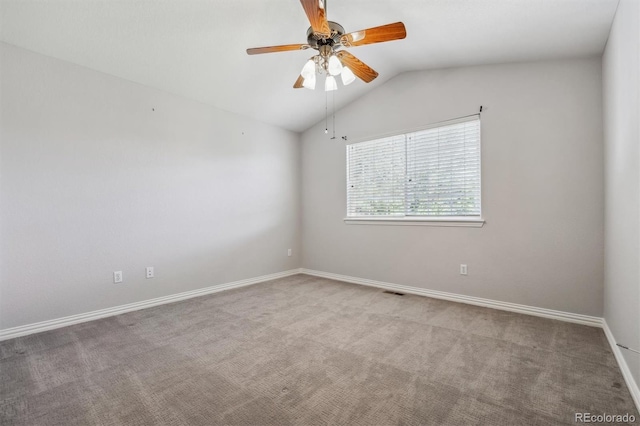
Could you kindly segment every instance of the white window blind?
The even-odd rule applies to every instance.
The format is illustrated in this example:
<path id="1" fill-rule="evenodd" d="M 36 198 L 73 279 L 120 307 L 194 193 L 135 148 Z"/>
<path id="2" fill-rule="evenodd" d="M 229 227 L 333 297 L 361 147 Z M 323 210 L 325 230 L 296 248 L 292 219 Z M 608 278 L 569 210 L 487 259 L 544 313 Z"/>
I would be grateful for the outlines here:
<path id="1" fill-rule="evenodd" d="M 347 217 L 378 216 L 403 217 L 407 216 L 446 217 L 481 217 L 480 121 L 479 116 L 472 116 L 461 121 L 451 122 L 415 132 L 347 145 Z"/>

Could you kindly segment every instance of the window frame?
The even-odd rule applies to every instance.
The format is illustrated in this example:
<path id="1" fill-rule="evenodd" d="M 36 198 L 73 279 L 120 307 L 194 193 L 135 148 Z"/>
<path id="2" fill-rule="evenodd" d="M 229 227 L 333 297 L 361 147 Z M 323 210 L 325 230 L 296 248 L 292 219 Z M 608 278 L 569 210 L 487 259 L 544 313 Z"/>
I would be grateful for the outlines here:
<path id="1" fill-rule="evenodd" d="M 457 118 L 433 123 L 420 127 L 378 135 L 361 138 L 351 141 L 345 145 L 346 179 L 346 183 L 345 212 L 348 208 L 349 186 L 349 161 L 348 150 L 350 145 L 396 136 L 406 136 L 407 134 L 470 121 L 477 119 L 479 122 L 479 128 L 480 136 L 479 140 L 480 162 L 479 182 L 480 184 L 480 214 L 477 216 L 446 216 L 409 215 L 399 216 L 348 216 L 348 211 L 343 220 L 345 224 L 362 225 L 408 225 L 456 227 L 482 227 L 485 223 L 483 212 L 482 170 L 482 123 L 480 114 L 473 114 L 466 116 Z"/>

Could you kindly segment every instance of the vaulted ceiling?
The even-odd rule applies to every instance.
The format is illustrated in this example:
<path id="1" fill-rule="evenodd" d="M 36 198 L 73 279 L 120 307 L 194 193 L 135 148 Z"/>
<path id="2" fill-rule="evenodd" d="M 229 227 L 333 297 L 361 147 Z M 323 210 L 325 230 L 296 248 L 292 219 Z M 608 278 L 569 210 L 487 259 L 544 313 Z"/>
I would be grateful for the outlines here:
<path id="1" fill-rule="evenodd" d="M 315 91 L 291 88 L 312 51 L 296 51 L 248 56 L 245 48 L 306 42 L 307 19 L 298 0 L 0 0 L 0 36 L 4 42 L 172 93 L 295 131 L 302 131 L 325 118 L 325 94 L 319 86 Z M 349 49 L 353 53 L 381 75 L 369 85 L 359 81 L 335 91 L 335 104 L 338 109 L 399 73 L 415 70 L 484 64 L 601 55 L 605 45 L 618 0 L 326 0 L 329 20 L 338 22 L 349 32 L 403 20 L 407 29 L 407 39 Z"/>

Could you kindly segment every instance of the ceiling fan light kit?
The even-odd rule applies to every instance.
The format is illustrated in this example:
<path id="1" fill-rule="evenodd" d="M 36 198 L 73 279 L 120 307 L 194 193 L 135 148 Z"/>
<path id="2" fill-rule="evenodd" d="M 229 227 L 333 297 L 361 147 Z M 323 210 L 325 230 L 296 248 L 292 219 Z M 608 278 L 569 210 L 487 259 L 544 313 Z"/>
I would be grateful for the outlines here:
<path id="1" fill-rule="evenodd" d="M 294 44 L 246 49 L 249 55 L 297 50 L 315 49 L 319 53 L 307 61 L 293 87 L 315 89 L 318 74 L 325 74 L 325 91 L 332 91 L 337 90 L 336 76 L 341 75 L 342 84 L 346 86 L 354 81 L 357 76 L 366 83 L 373 81 L 378 75 L 376 71 L 345 50 L 340 49 L 401 39 L 406 38 L 406 30 L 402 22 L 398 22 L 345 34 L 344 28 L 340 24 L 326 20 L 326 0 L 300 0 L 311 26 L 307 32 L 307 44 Z"/>
<path id="2" fill-rule="evenodd" d="M 331 54 L 329 57 L 327 70 L 331 76 L 336 76 L 341 74 L 343 70 L 343 67 L 340 61 L 335 55 Z"/>
<path id="3" fill-rule="evenodd" d="M 333 91 L 337 90 L 337 84 L 334 76 L 330 75 L 327 75 L 325 81 L 325 91 Z"/>
<path id="4" fill-rule="evenodd" d="M 310 77 L 306 78 L 304 78 L 302 83 L 302 87 L 312 90 L 314 90 L 316 85 L 316 77 L 313 73 Z"/>
<path id="5" fill-rule="evenodd" d="M 305 79 L 307 79 L 316 74 L 316 64 L 314 58 L 311 58 L 310 60 L 306 62 L 301 72 L 301 76 Z"/>
<path id="6" fill-rule="evenodd" d="M 343 67 L 343 72 L 342 70 L 341 76 L 342 82 L 344 86 L 351 84 L 356 78 L 353 72 L 347 67 Z"/>

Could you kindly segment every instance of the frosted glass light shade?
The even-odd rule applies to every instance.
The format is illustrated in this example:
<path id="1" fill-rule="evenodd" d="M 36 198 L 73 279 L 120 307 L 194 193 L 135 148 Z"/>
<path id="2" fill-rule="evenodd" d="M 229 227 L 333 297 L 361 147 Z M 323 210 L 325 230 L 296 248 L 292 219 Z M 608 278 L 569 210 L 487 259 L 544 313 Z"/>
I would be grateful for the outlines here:
<path id="1" fill-rule="evenodd" d="M 326 78 L 325 83 L 325 91 L 332 91 L 337 90 L 337 84 L 335 79 L 332 75 L 328 75 Z"/>
<path id="2" fill-rule="evenodd" d="M 303 87 L 312 90 L 314 90 L 316 85 L 316 78 L 315 71 L 314 73 L 307 77 L 303 79 Z"/>
<path id="3" fill-rule="evenodd" d="M 341 76 L 342 81 L 345 86 L 351 84 L 354 80 L 355 82 L 355 76 L 351 70 L 347 67 L 345 66 L 342 71 Z"/>
<path id="4" fill-rule="evenodd" d="M 301 76 L 306 80 L 313 76 L 315 77 L 316 71 L 315 63 L 314 61 L 310 59 L 310 60 L 306 62 L 301 72 Z"/>
<path id="5" fill-rule="evenodd" d="M 339 59 L 334 55 L 333 55 L 329 58 L 328 65 L 328 71 L 330 75 L 335 76 L 339 75 L 342 71 L 343 67 Z"/>

